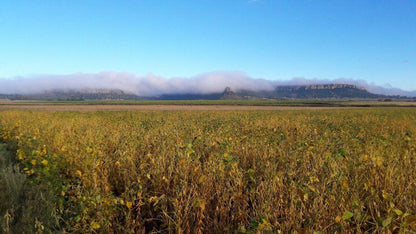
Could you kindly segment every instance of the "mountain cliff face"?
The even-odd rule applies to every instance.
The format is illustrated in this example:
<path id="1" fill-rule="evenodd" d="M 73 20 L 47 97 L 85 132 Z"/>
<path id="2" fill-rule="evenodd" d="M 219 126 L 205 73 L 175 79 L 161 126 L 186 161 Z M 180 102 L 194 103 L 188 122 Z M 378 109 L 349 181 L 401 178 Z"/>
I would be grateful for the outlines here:
<path id="1" fill-rule="evenodd" d="M 315 85 L 293 86 L 282 86 L 276 87 L 274 94 L 274 98 L 282 98 L 305 99 L 333 98 L 378 98 L 385 97 L 382 95 L 372 94 L 363 88 L 359 88 L 355 85 L 343 84 L 325 84 L 321 85 Z"/>
<path id="2" fill-rule="evenodd" d="M 348 89 L 357 89 L 366 90 L 363 88 L 359 88 L 355 85 L 343 84 L 321 84 L 319 85 L 308 85 L 288 86 L 280 86 L 276 87 L 276 90 L 294 90 L 292 91 L 301 90 L 321 90 Z"/>
<path id="3" fill-rule="evenodd" d="M 354 85 L 344 84 L 323 84 L 321 85 L 307 85 L 285 86 L 277 86 L 274 90 L 270 91 L 259 91 L 241 90 L 235 93 L 247 99 L 263 98 L 272 99 L 332 99 L 355 98 L 359 98 L 363 99 L 368 98 L 382 98 L 388 96 L 373 94 L 369 92 L 364 88 L 360 88 Z"/>
<path id="4" fill-rule="evenodd" d="M 230 87 L 226 87 L 226 88 L 222 94 L 220 99 L 225 100 L 239 100 L 243 99 L 243 97 L 236 93 L 232 91 Z"/>

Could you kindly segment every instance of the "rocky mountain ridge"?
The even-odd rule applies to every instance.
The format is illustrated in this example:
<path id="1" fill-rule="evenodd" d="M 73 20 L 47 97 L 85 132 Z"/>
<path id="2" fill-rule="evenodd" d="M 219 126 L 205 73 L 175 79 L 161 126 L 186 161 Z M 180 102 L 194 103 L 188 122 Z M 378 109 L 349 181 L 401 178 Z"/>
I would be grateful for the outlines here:
<path id="1" fill-rule="evenodd" d="M 316 84 L 314 85 L 304 85 L 278 86 L 273 90 L 264 90 L 260 91 L 246 90 L 233 90 L 229 87 L 226 87 L 223 92 L 203 94 L 199 93 L 191 93 L 163 94 L 158 96 L 146 97 L 141 96 L 116 89 L 100 89 L 78 90 L 49 90 L 39 94 L 22 95 L 20 94 L 4 95 L 0 94 L 0 99 L 19 100 L 40 100 L 63 101 L 101 100 L 189 100 L 241 100 L 264 99 L 288 99 L 292 100 L 301 99 L 361 99 L 406 98 L 401 96 L 389 96 L 370 93 L 364 88 L 357 87 L 356 85 L 344 84 Z"/>

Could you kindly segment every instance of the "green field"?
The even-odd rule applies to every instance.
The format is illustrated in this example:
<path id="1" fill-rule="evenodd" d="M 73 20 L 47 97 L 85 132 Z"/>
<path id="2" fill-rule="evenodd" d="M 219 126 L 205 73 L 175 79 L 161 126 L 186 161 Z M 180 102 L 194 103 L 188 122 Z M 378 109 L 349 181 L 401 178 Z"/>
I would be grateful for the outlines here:
<path id="1" fill-rule="evenodd" d="M 398 107 L 403 106 L 416 107 L 416 99 L 404 99 L 388 101 L 378 100 L 339 100 L 329 99 L 327 100 L 142 100 L 132 101 L 124 100 L 80 101 L 38 101 L 34 100 L 28 101 L 0 101 L 0 105 L 41 105 L 45 104 L 64 105 L 226 105 L 249 106 L 314 106 L 337 107 Z"/>
<path id="2" fill-rule="evenodd" d="M 0 111 L 1 166 L 0 171 L 0 224 L 3 232 L 17 233 L 22 232 L 121 232 L 214 233 L 299 232 L 416 232 L 416 108 L 368 108 L 358 109 L 275 111 L 111 111 L 72 112 L 34 111 Z M 240 101 L 213 101 L 212 104 L 232 104 L 239 105 Z M 294 106 L 301 102 L 284 102 Z"/>

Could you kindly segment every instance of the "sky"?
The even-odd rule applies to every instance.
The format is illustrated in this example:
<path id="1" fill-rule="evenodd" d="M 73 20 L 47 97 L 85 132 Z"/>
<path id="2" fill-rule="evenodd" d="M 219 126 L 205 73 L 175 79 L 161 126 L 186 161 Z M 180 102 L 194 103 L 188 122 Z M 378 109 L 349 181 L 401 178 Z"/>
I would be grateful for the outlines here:
<path id="1" fill-rule="evenodd" d="M 87 0 L 62 0 L 22 1 L 0 0 L 0 81 L 17 77 L 36 77 L 73 74 L 103 74 L 100 72 L 124 72 L 138 76 L 173 78 L 190 78 L 212 72 L 240 73 L 248 77 L 273 81 L 282 81 L 297 78 L 331 80 L 341 79 L 360 80 L 386 87 L 390 85 L 405 90 L 416 90 L 416 0 L 329 0 L 325 1 L 313 0 L 220 0 L 127 0 L 123 1 Z"/>

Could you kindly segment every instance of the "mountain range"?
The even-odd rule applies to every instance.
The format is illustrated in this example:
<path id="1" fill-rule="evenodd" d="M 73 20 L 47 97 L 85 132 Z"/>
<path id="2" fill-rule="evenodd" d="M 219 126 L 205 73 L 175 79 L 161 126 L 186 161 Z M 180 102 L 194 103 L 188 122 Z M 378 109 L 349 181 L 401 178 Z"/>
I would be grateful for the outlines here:
<path id="1" fill-rule="evenodd" d="M 162 95 L 144 97 L 117 89 L 93 89 L 71 90 L 51 90 L 35 94 L 0 94 L 0 99 L 19 100 L 39 100 L 62 101 L 102 100 L 242 100 L 265 99 L 288 99 L 292 100 L 301 99 L 400 99 L 407 98 L 407 96 L 375 94 L 368 91 L 364 88 L 357 87 L 356 85 L 346 84 L 320 84 L 316 85 L 300 85 L 278 86 L 271 90 L 263 90 L 259 91 L 244 89 L 233 91 L 230 87 L 226 87 L 223 92 L 215 92 L 206 94 L 198 93 L 160 94 Z"/>

